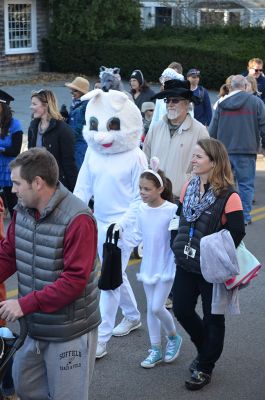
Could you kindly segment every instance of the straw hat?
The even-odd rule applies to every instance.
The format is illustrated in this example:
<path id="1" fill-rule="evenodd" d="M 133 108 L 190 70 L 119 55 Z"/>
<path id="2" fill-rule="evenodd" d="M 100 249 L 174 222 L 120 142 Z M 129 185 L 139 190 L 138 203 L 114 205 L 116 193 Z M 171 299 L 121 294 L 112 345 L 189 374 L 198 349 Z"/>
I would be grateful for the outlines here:
<path id="1" fill-rule="evenodd" d="M 89 87 L 90 85 L 88 80 L 82 77 L 77 77 L 70 83 L 65 83 L 65 86 L 69 87 L 70 89 L 74 89 L 79 91 L 84 94 L 85 94 L 89 91 Z"/>

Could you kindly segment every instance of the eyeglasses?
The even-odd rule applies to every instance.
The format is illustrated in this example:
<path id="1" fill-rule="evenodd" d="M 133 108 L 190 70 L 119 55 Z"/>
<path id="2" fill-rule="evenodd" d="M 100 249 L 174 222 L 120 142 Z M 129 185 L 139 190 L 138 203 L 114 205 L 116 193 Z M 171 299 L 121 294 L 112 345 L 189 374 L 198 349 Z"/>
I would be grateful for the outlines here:
<path id="1" fill-rule="evenodd" d="M 167 104 L 171 103 L 176 104 L 177 104 L 181 101 L 186 100 L 183 98 L 164 98 L 164 102 Z"/>
<path id="2" fill-rule="evenodd" d="M 257 73 L 259 72 L 263 72 L 263 69 L 259 69 L 251 68 L 253 70 Z"/>

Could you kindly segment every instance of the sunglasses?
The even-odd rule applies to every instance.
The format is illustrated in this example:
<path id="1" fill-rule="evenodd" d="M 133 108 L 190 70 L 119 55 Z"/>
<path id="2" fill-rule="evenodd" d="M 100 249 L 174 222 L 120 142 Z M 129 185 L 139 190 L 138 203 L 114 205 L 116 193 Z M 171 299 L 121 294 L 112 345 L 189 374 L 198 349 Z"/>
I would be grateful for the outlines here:
<path id="1" fill-rule="evenodd" d="M 263 69 L 259 69 L 251 68 L 253 70 L 257 73 L 258 72 L 263 72 Z"/>
<path id="2" fill-rule="evenodd" d="M 34 89 L 31 93 L 31 97 L 35 97 L 34 96 L 38 97 L 38 95 L 43 95 L 45 98 L 47 103 L 47 90 L 43 89 L 41 89 L 37 91 L 35 90 Z"/>
<path id="3" fill-rule="evenodd" d="M 166 104 L 173 103 L 173 104 L 177 104 L 181 101 L 185 100 L 187 99 L 181 98 L 165 98 L 164 101 Z"/>

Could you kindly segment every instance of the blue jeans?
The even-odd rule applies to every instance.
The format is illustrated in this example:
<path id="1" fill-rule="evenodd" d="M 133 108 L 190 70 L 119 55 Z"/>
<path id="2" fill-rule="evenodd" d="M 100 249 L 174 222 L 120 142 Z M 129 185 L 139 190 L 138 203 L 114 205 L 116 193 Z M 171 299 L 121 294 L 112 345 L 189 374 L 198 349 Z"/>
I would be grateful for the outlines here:
<path id="1" fill-rule="evenodd" d="M 256 155 L 240 154 L 229 154 L 230 161 L 234 175 L 235 180 L 237 184 L 240 197 L 242 202 L 243 208 L 244 220 L 247 224 L 251 219 L 250 213 L 252 208 L 252 203 L 254 196 L 254 189 L 256 166 Z"/>

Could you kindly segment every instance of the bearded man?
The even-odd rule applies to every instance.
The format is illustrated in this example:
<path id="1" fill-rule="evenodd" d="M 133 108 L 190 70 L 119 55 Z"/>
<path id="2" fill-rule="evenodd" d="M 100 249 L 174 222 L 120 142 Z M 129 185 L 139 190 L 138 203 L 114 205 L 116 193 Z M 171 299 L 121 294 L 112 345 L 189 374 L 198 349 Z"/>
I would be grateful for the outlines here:
<path id="1" fill-rule="evenodd" d="M 176 79 L 165 81 L 164 90 L 156 94 L 152 99 L 164 99 L 167 112 L 162 119 L 154 124 L 149 130 L 145 140 L 143 149 L 147 157 L 148 161 L 155 156 L 159 158 L 160 162 L 160 167 L 171 181 L 173 186 L 173 192 L 176 197 L 179 198 L 181 190 L 185 182 L 189 179 L 191 170 L 191 161 L 194 148 L 198 140 L 209 136 L 208 132 L 205 126 L 192 117 L 189 113 L 189 103 L 198 101 L 190 89 L 190 82 Z"/>

